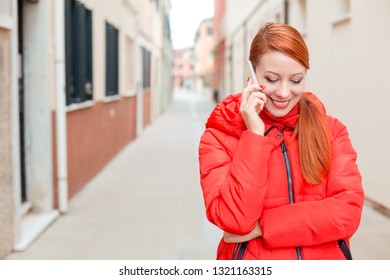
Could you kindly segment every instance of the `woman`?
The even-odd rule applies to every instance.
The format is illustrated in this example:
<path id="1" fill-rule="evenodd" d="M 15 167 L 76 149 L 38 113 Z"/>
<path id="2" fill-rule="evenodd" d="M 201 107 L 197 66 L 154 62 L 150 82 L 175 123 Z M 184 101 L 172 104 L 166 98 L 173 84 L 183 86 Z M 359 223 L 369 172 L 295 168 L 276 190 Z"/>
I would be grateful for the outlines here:
<path id="1" fill-rule="evenodd" d="M 304 41 L 298 31 L 288 25 L 268 23 L 260 28 L 251 45 L 249 58 L 254 66 L 259 84 L 253 84 L 249 78 L 242 93 L 228 96 L 217 105 L 206 123 L 206 129 L 200 140 L 199 154 L 201 182 L 206 208 L 207 218 L 225 232 L 217 251 L 217 259 L 351 259 L 349 240 L 359 226 L 364 198 L 361 176 L 356 163 L 356 153 L 351 144 L 346 127 L 338 120 L 326 114 L 324 106 L 315 95 L 304 91 L 306 72 L 309 68 L 308 50 Z"/>

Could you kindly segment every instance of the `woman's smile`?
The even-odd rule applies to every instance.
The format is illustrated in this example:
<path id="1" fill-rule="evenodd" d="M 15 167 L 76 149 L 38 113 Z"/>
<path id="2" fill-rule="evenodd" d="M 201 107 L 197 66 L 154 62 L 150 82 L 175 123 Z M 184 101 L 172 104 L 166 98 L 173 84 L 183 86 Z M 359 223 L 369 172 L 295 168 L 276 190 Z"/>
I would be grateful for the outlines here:
<path id="1" fill-rule="evenodd" d="M 278 100 L 275 100 L 268 96 L 268 100 L 269 99 L 271 100 L 273 105 L 277 108 L 280 109 L 285 109 L 289 104 L 292 99 L 293 98 L 291 98 L 287 100 L 282 101 Z"/>

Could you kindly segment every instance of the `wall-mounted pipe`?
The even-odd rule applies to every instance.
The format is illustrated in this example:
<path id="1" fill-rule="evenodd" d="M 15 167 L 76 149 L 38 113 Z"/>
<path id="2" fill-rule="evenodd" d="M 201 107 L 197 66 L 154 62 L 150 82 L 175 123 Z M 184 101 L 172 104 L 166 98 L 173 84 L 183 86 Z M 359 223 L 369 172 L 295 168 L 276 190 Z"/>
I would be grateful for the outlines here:
<path id="1" fill-rule="evenodd" d="M 57 166 L 58 197 L 58 205 L 60 213 L 66 213 L 68 210 L 68 189 L 67 166 L 67 124 L 66 120 L 65 77 L 65 4 L 64 0 L 56 0 L 55 3 L 55 56 L 56 78 L 56 124 Z"/>

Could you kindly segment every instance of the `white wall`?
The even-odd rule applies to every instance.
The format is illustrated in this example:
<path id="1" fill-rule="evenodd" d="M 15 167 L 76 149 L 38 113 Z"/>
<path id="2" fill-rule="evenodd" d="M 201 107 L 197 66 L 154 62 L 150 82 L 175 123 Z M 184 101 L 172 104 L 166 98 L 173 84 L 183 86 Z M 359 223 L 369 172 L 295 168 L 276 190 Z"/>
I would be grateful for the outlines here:
<path id="1" fill-rule="evenodd" d="M 307 0 L 307 34 L 306 38 L 311 56 L 311 69 L 308 77 L 307 88 L 319 95 L 324 102 L 329 113 L 337 117 L 348 126 L 353 145 L 358 153 L 358 163 L 362 173 L 365 190 L 368 197 L 390 208 L 390 189 L 386 175 L 389 167 L 390 150 L 386 148 L 390 142 L 390 117 L 388 113 L 388 105 L 390 101 L 390 84 L 387 80 L 389 75 L 388 63 L 390 59 L 390 1 L 382 0 L 371 1 L 359 0 L 350 0 L 351 12 L 342 20 L 335 20 L 342 18 L 334 1 L 323 1 Z"/>

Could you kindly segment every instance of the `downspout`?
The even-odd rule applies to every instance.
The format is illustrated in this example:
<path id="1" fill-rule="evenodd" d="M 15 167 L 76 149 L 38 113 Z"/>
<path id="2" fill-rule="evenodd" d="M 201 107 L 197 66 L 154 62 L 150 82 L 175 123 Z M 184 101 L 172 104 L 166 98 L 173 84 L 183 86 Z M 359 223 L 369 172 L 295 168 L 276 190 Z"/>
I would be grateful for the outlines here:
<path id="1" fill-rule="evenodd" d="M 64 25 L 65 17 L 65 4 L 64 0 L 57 0 L 55 3 L 55 58 L 56 80 L 56 142 L 57 148 L 56 152 L 57 156 L 57 172 L 58 194 L 58 208 L 61 213 L 66 213 L 68 210 L 68 190 L 67 167 L 67 130 L 66 120 L 65 77 L 65 23 Z"/>
<path id="2" fill-rule="evenodd" d="M 244 44 L 243 51 L 243 57 L 244 65 L 246 66 L 245 64 L 246 62 L 249 58 L 249 51 L 247 42 L 248 38 L 247 23 L 247 21 L 245 21 L 242 26 L 244 34 L 243 35 L 243 40 Z M 244 71 L 243 72 L 243 81 L 246 81 L 247 77 L 246 73 L 248 72 Z"/>
<path id="3" fill-rule="evenodd" d="M 21 154 L 20 145 L 14 143 L 20 143 L 20 133 L 19 110 L 20 103 L 19 102 L 18 83 L 18 79 L 23 70 L 20 66 L 18 56 L 18 9 L 22 9 L 18 5 L 17 1 L 12 1 L 12 18 L 13 18 L 11 34 L 11 60 L 10 58 L 11 68 L 11 103 L 12 121 L 11 125 L 12 131 L 12 166 L 13 174 L 12 172 L 13 195 L 13 214 L 14 244 L 20 243 L 21 237 L 21 203 L 22 205 L 21 196 Z"/>
<path id="4" fill-rule="evenodd" d="M 288 0 L 284 0 L 284 22 L 285 24 L 289 24 L 289 2 Z"/>

